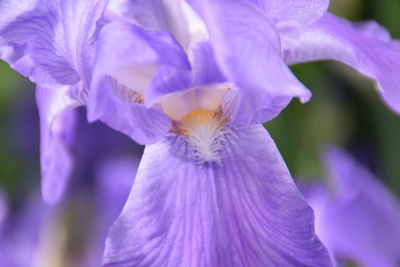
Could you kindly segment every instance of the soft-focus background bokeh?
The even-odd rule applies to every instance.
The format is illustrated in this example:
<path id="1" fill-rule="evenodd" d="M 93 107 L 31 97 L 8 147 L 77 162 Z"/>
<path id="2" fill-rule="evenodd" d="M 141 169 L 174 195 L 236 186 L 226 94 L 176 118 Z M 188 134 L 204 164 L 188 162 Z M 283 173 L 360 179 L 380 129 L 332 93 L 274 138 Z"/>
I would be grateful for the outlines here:
<path id="1" fill-rule="evenodd" d="M 333 144 L 347 149 L 359 160 L 384 179 L 384 183 L 400 197 L 400 116 L 396 116 L 383 104 L 375 90 L 372 82 L 352 71 L 343 65 L 331 62 L 316 62 L 296 66 L 292 69 L 300 79 L 313 92 L 313 99 L 303 106 L 296 100 L 276 119 L 265 125 L 275 140 L 289 168 L 294 176 L 304 179 L 317 179 L 324 176 L 324 172 L 319 155 L 321 149 L 327 144 Z M 39 141 L 38 116 L 34 101 L 34 85 L 9 68 L 6 63 L 0 61 L 0 188 L 7 196 L 11 211 L 19 210 L 39 187 L 40 183 L 39 156 Z M 72 150 L 79 155 L 67 196 L 70 200 L 62 220 L 74 225 L 83 232 L 91 225 L 88 221 L 94 216 L 90 211 L 96 200 L 88 195 L 95 194 L 93 187 L 96 182 L 96 174 L 103 163 L 112 158 L 128 158 L 133 162 L 138 159 L 142 150 L 126 137 L 107 128 L 99 123 L 88 126 L 84 121 L 84 112 L 82 108 L 79 126 L 84 134 L 78 137 L 78 145 Z M 400 0 L 331 0 L 331 12 L 351 20 L 375 20 L 388 29 L 394 38 L 400 38 Z M 92 140 L 91 135 L 96 136 L 96 141 Z M 80 247 L 73 242 L 73 247 Z"/>

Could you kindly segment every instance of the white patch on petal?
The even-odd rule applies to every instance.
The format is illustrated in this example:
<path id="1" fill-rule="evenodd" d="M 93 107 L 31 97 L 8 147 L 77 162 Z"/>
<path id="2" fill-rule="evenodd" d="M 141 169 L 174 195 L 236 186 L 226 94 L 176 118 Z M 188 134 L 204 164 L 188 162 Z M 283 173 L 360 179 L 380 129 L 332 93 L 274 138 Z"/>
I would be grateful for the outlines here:
<path id="1" fill-rule="evenodd" d="M 132 66 L 118 69 L 112 72 L 110 75 L 123 85 L 133 90 L 138 93 L 143 94 L 145 90 L 149 84 L 151 80 L 157 71 L 158 67 L 158 64 L 139 64 Z"/>
<path id="2" fill-rule="evenodd" d="M 218 84 L 220 85 L 204 86 L 198 87 L 188 90 L 181 92 L 176 92 L 167 95 L 162 98 L 159 102 L 162 110 L 167 116 L 176 121 L 180 121 L 182 119 L 190 113 L 196 110 L 216 110 L 220 107 L 222 103 L 222 99 L 226 92 L 231 89 L 228 84 Z"/>
<path id="3" fill-rule="evenodd" d="M 223 146 L 224 142 L 224 137 L 227 133 L 224 127 L 227 121 L 221 113 L 209 110 L 195 110 L 183 118 L 178 125 L 177 132 L 187 136 L 187 140 L 193 151 L 192 158 L 200 164 L 211 162 L 221 163 Z"/>
<path id="4" fill-rule="evenodd" d="M 190 35 L 190 38 L 189 43 L 191 44 L 207 40 L 209 38 L 206 26 L 199 16 L 193 9 L 186 1 L 181 1 L 182 3 L 182 9 L 185 16 L 185 18 L 187 22 L 188 31 Z"/>

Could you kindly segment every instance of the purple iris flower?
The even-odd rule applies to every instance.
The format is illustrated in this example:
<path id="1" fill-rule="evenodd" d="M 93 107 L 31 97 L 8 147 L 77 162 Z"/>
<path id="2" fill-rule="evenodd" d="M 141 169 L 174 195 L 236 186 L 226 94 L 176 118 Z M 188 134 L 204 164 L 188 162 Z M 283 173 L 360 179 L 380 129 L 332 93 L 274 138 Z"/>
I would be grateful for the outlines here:
<path id="1" fill-rule="evenodd" d="M 238 70 L 226 75 L 222 70 L 212 43 L 208 42 L 206 26 L 186 2 L 177 2 L 177 7 L 155 5 L 156 9 L 144 9 L 137 17 L 120 14 L 116 6 L 107 14 L 110 21 L 99 32 L 97 61 L 93 73 L 91 92 L 88 104 L 90 120 L 101 119 L 112 127 L 129 135 L 136 141 L 147 144 L 131 193 L 121 215 L 111 228 L 106 246 L 104 262 L 106 266 L 264 266 L 285 265 L 330 266 L 330 259 L 325 249 L 313 232 L 313 214 L 298 191 L 274 143 L 260 122 L 273 117 L 294 94 L 310 96 L 304 87 L 294 87 L 297 81 L 280 58 L 271 52 L 271 65 L 267 65 L 265 59 L 256 53 L 249 53 L 249 60 L 271 69 L 271 74 L 254 76 L 246 67 L 239 76 Z M 240 10 L 253 16 L 259 30 L 268 37 L 273 34 L 273 30 L 264 27 L 266 20 L 256 12 L 240 5 Z M 283 91 L 263 91 L 262 84 L 269 80 L 283 85 Z M 179 15 L 182 20 L 198 20 L 184 23 L 172 20 Z M 165 28 L 161 31 L 150 31 L 154 25 Z M 255 45 L 269 46 L 268 38 Z M 155 16 L 150 12 L 165 12 L 163 16 Z M 168 22 L 158 21 L 167 18 Z"/>
<path id="2" fill-rule="evenodd" d="M 216 1 L 212 3 L 191 1 L 204 20 L 220 66 L 227 78 L 245 91 L 230 92 L 226 99 L 224 107 L 235 122 L 245 124 L 252 122 L 263 122 L 274 117 L 290 100 L 292 96 L 298 96 L 304 103 L 311 95 L 282 64 L 281 59 L 290 64 L 312 60 L 332 59 L 341 61 L 355 68 L 365 75 L 377 81 L 379 91 L 391 108 L 398 112 L 398 94 L 396 90 L 399 79 L 396 71 L 399 63 L 399 43 L 391 41 L 388 33 L 374 22 L 353 25 L 326 12 L 330 1 L 324 0 L 301 1 L 263 0 L 245 1 Z M 44 199 L 49 203 L 55 203 L 63 194 L 73 163 L 69 149 L 73 138 L 74 112 L 69 110 L 85 103 L 90 85 L 93 63 L 96 57 L 94 47 L 99 21 L 107 0 L 87 1 L 70 0 L 66 1 L 28 0 L 19 1 L 3 0 L 0 4 L 0 57 L 22 74 L 28 77 L 38 85 L 38 102 L 41 115 L 42 133 L 42 184 Z M 194 42 L 192 33 L 201 30 L 196 23 L 187 32 L 185 24 L 194 20 L 195 14 L 183 15 L 180 1 L 169 1 L 167 5 L 162 1 L 109 0 L 106 15 L 124 14 L 127 20 L 156 31 L 170 31 L 187 49 L 188 41 Z M 113 127 L 134 136 L 138 142 L 147 143 L 134 132 L 140 132 L 131 118 L 133 112 L 138 117 L 144 115 L 137 110 L 117 117 L 108 114 L 112 119 L 106 119 L 107 115 L 101 116 L 102 120 L 112 120 Z M 170 128 L 166 120 L 154 114 L 156 124 L 144 125 L 148 133 L 155 137 L 164 135 Z M 152 101 L 146 99 L 148 107 Z M 180 60 L 171 59 L 177 64 Z M 164 68 L 167 73 L 170 68 Z"/>
<path id="3" fill-rule="evenodd" d="M 44 192 L 50 202 L 57 200 L 62 193 L 67 174 L 49 182 L 57 172 L 66 173 L 70 156 L 66 153 L 71 130 L 67 122 L 54 123 L 55 115 L 69 107 L 86 103 L 90 121 L 99 119 L 138 142 L 147 145 L 136 179 L 126 205 L 110 232 L 106 247 L 104 265 L 111 266 L 330 266 L 331 262 L 325 248 L 314 233 L 312 211 L 298 191 L 273 141 L 260 123 L 273 119 L 295 96 L 305 103 L 312 95 L 287 68 L 287 64 L 318 59 L 346 59 L 350 65 L 377 81 L 383 95 L 396 96 L 395 86 L 400 82 L 394 71 L 399 63 L 396 45 L 383 36 L 381 29 L 376 36 L 368 30 L 359 30 L 327 13 L 328 1 L 226 1 L 167 1 L 109 1 L 102 22 L 98 23 L 105 1 L 25 1 L 20 4 L 7 0 L 0 4 L 0 15 L 11 9 L 12 14 L 0 18 L 0 56 L 40 86 L 44 93 L 38 92 L 44 122 L 43 149 L 49 156 L 42 159 L 42 165 L 54 175 L 44 176 Z M 377 46 L 386 56 L 371 56 L 371 43 Z M 307 43 L 307 30 L 316 35 L 313 46 Z M 95 25 L 103 26 L 98 33 Z M 368 46 L 356 44 L 360 40 Z M 319 29 L 319 23 L 328 27 Z"/>
<path id="4" fill-rule="evenodd" d="M 291 179 L 271 139 L 258 124 L 276 116 L 294 95 L 306 102 L 310 95 L 288 70 L 283 60 L 296 52 L 295 47 L 285 46 L 283 54 L 280 42 L 295 32 L 299 34 L 325 16 L 332 17 L 326 11 L 327 3 L 311 6 L 302 1 L 303 9 L 296 13 L 293 6 L 287 5 L 288 12 L 267 13 L 268 8 L 241 1 L 192 1 L 195 11 L 184 2 L 174 2 L 177 6 L 152 2 L 122 1 L 114 5 L 109 15 L 111 22 L 100 31 L 98 54 L 88 107 L 91 120 L 101 119 L 114 128 L 127 134 L 137 141 L 148 144 L 145 151 L 130 197 L 120 217 L 111 229 L 106 248 L 105 266 L 159 266 L 165 264 L 176 266 L 221 266 L 322 265 L 330 263 L 322 251 L 316 252 L 316 243 L 308 245 L 297 240 L 299 225 L 292 219 L 301 219 L 303 223 L 310 219 L 301 199 L 292 187 Z M 288 254 L 287 245 L 295 247 L 300 254 Z M 286 4 L 282 1 L 276 1 L 275 11 Z M 276 236 L 278 232 L 290 238 L 284 241 Z M 356 31 L 349 25 L 343 23 L 345 30 Z M 303 255 L 305 245 L 311 257 Z M 382 44 L 391 53 L 391 44 Z M 271 254 L 271 249 L 279 249 L 276 255 Z"/>
<path id="5" fill-rule="evenodd" d="M 121 255 L 127 255 L 121 260 L 130 265 L 135 263 L 161 265 L 165 262 L 187 265 L 242 265 L 261 266 L 278 264 L 305 265 L 330 265 L 327 252 L 313 232 L 313 213 L 298 191 L 275 145 L 261 125 L 240 126 L 230 122 L 220 109 L 222 94 L 235 89 L 225 86 L 226 79 L 217 68 L 211 47 L 207 42 L 198 43 L 198 48 L 193 51 L 197 67 L 193 72 L 183 49 L 168 32 L 149 32 L 127 22 L 116 21 L 105 25 L 98 41 L 99 50 L 89 100 L 89 109 L 91 120 L 96 116 L 142 143 L 158 143 L 147 147 L 134 190 L 122 215 L 113 229 L 106 255 L 107 263 L 120 262 Z M 101 10 L 101 4 L 93 1 L 28 1 L 24 2 L 2 1 L 0 8 L 2 16 L 0 33 L 1 57 L 6 60 L 16 69 L 38 84 L 38 101 L 42 124 L 42 162 L 44 197 L 52 203 L 61 197 L 71 160 L 68 149 L 74 123 L 70 108 L 85 102 L 91 70 L 92 41 L 95 36 L 94 26 Z M 160 101 L 164 101 L 162 110 L 142 100 L 140 82 L 145 82 L 149 74 L 152 79 L 152 90 L 147 90 L 145 99 L 158 106 Z M 132 66 L 141 75 L 127 75 L 118 67 Z M 163 96 L 178 89 L 181 93 L 162 100 Z M 137 91 L 126 88 L 130 80 L 134 80 Z M 118 85 L 104 91 L 109 83 Z M 138 206 L 132 214 L 131 205 Z M 161 242 L 154 250 L 154 242 Z M 282 76 L 282 81 L 291 81 Z M 154 71 L 158 73 L 153 80 Z M 127 228 L 124 221 L 130 224 Z"/>
<path id="6" fill-rule="evenodd" d="M 329 186 L 312 185 L 306 189 L 305 194 L 309 204 L 314 208 L 316 219 L 315 223 L 317 234 L 328 248 L 339 264 L 346 262 L 352 262 L 364 266 L 372 266 L 392 267 L 399 266 L 400 260 L 400 249 L 398 245 L 400 241 L 400 202 L 372 173 L 349 155 L 338 149 L 330 148 L 325 155 L 325 162 L 330 180 Z"/>

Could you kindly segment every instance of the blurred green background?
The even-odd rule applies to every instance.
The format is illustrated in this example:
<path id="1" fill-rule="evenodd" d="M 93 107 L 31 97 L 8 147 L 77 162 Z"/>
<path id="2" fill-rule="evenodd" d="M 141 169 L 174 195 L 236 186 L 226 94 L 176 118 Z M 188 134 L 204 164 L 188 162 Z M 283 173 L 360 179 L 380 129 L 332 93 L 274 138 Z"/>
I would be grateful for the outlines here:
<path id="1" fill-rule="evenodd" d="M 373 83 L 341 64 L 330 62 L 315 62 L 296 66 L 292 68 L 301 81 L 313 92 L 313 99 L 303 106 L 295 99 L 279 117 L 265 125 L 275 140 L 292 173 L 297 177 L 312 178 L 323 177 L 325 173 L 318 155 L 325 144 L 333 144 L 346 148 L 384 180 L 396 194 L 400 195 L 400 118 L 387 109 L 374 89 Z M 13 199 L 20 199 L 33 187 L 40 184 L 38 135 L 38 128 L 30 126 L 38 124 L 37 112 L 34 106 L 34 85 L 9 68 L 5 62 L 0 63 L 0 184 Z M 375 20 L 388 29 L 394 38 L 400 38 L 400 0 L 331 0 L 331 12 L 351 20 Z"/>

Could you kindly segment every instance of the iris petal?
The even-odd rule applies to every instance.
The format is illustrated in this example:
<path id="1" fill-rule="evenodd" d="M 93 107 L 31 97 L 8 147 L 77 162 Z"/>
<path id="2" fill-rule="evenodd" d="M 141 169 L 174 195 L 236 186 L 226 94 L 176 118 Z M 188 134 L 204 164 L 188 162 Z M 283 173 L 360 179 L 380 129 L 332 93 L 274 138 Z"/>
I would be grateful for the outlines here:
<path id="1" fill-rule="evenodd" d="M 65 191 L 67 182 L 72 168 L 73 162 L 69 148 L 74 142 L 76 123 L 76 111 L 71 109 L 75 103 L 65 95 L 61 94 L 62 89 L 49 89 L 38 87 L 36 90 L 36 96 L 40 119 L 40 145 L 41 151 L 40 158 L 41 162 L 42 184 L 42 192 L 44 200 L 49 204 L 53 204 L 60 200 Z"/>
<path id="2" fill-rule="evenodd" d="M 261 123 L 274 118 L 290 101 L 294 97 L 299 97 L 303 103 L 308 101 L 311 96 L 310 92 L 297 80 L 280 57 L 280 45 L 278 33 L 269 19 L 263 12 L 250 3 L 243 1 L 201 1 L 191 0 L 192 5 L 204 20 L 210 35 L 210 42 L 214 51 L 218 65 L 227 79 L 235 84 L 239 90 L 230 94 L 225 103 L 224 112 L 234 122 L 241 124 Z"/>
<path id="3" fill-rule="evenodd" d="M 311 24 L 316 21 L 327 11 L 329 4 L 330 0 L 249 0 L 257 5 L 263 10 L 264 10 L 271 19 L 278 27 L 287 26 L 292 26 L 303 27 Z"/>
<path id="4" fill-rule="evenodd" d="M 90 0 L 86 1 L 70 0 L 66 1 L 26 0 L 19 1 L 5 0 L 0 2 L 0 58 L 6 61 L 16 70 L 38 85 L 37 96 L 41 125 L 41 155 L 42 185 L 43 197 L 49 203 L 54 203 L 61 198 L 64 191 L 71 167 L 72 161 L 68 148 L 74 128 L 74 111 L 68 110 L 83 104 L 86 100 L 94 56 L 93 38 L 96 32 L 97 23 L 103 11 L 106 0 Z"/>
<path id="5" fill-rule="evenodd" d="M 154 76 L 148 88 L 144 94 L 145 104 L 147 107 L 151 107 L 163 97 L 169 94 L 180 91 L 186 91 L 192 87 L 193 83 L 193 76 L 191 70 L 182 69 L 178 69 L 169 65 L 164 65 L 159 68 L 157 73 Z"/>
<path id="6" fill-rule="evenodd" d="M 200 164 L 191 158 L 189 146 L 183 136 L 171 136 L 153 145 L 147 146 L 128 200 L 120 216 L 111 228 L 106 245 L 104 266 L 211 266 L 241 266 L 331 266 L 330 260 L 324 247 L 313 232 L 313 213 L 298 191 L 284 163 L 271 138 L 262 126 L 257 125 L 249 127 L 232 126 L 228 128 L 225 143 L 225 155 L 220 163 L 215 162 Z"/>
<path id="7" fill-rule="evenodd" d="M 154 143 L 169 131 L 171 124 L 169 120 L 160 110 L 151 107 L 160 97 L 176 90 L 182 90 L 187 88 L 187 82 L 191 82 L 190 68 L 185 55 L 179 46 L 169 34 L 160 32 L 148 32 L 132 24 L 124 22 L 114 22 L 105 26 L 100 33 L 99 42 L 99 55 L 95 66 L 94 75 L 88 107 L 88 116 L 90 121 L 100 119 L 111 127 L 128 135 L 136 141 L 143 144 Z M 143 70 L 149 70 L 147 66 L 153 66 L 154 72 L 148 75 L 147 88 L 137 88 L 138 84 L 142 86 L 147 82 L 137 78 L 143 77 Z M 146 106 L 131 99 L 131 94 L 142 94 Z M 121 78 L 117 81 L 110 78 L 115 72 L 114 78 Z M 161 79 L 162 83 L 158 83 Z"/>
<path id="8" fill-rule="evenodd" d="M 206 37 L 206 30 L 200 19 L 190 10 L 185 0 L 110 0 L 108 8 L 110 14 L 136 24 L 148 30 L 155 31 L 163 31 L 170 32 L 183 48 L 187 51 L 191 43 L 204 40 Z"/>
<path id="9" fill-rule="evenodd" d="M 88 104 L 89 109 L 89 120 L 93 120 L 98 118 L 112 128 L 125 134 L 132 138 L 135 142 L 142 144 L 149 144 L 154 143 L 163 137 L 169 132 L 171 125 L 171 120 L 158 109 L 154 108 L 146 108 L 142 103 L 135 103 L 132 97 L 132 91 L 120 84 L 116 80 L 109 78 L 104 78 L 92 89 Z"/>
<path id="10" fill-rule="evenodd" d="M 209 42 L 199 42 L 194 45 L 192 50 L 194 59 L 193 66 L 194 83 L 199 85 L 210 84 L 224 83 L 226 80 L 218 66 L 215 60 L 215 55 L 213 50 Z"/>
<path id="11" fill-rule="evenodd" d="M 331 14 L 326 13 L 319 21 L 312 25 L 301 30 L 282 35 L 282 49 L 286 62 L 290 64 L 316 60 L 335 60 L 347 64 L 361 73 L 377 82 L 378 90 L 381 96 L 388 106 L 395 112 L 400 114 L 400 75 L 398 71 L 400 68 L 400 43 L 391 40 L 387 32 L 376 24 L 370 22 L 364 25 L 356 24 L 352 24 Z"/>
<path id="12" fill-rule="evenodd" d="M 96 27 L 96 22 L 101 15 L 106 1 L 47 1 L 43 0 L 27 1 L 17 1 L 5 0 L 0 3 L 0 57 L 6 61 L 15 69 L 39 85 L 49 88 L 56 85 L 76 84 L 81 79 L 87 84 L 89 79 L 91 63 L 93 63 L 93 50 L 91 43 Z"/>

